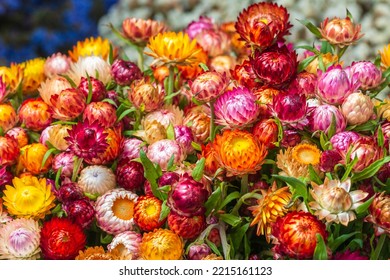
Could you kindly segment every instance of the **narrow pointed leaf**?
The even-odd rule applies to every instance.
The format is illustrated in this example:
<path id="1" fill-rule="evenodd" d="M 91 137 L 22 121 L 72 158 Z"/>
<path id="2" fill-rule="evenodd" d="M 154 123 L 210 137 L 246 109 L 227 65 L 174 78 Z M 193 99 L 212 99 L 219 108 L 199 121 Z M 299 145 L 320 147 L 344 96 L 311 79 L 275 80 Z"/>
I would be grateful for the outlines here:
<path id="1" fill-rule="evenodd" d="M 316 260 L 327 260 L 328 258 L 327 252 L 326 245 L 322 237 L 318 232 L 316 235 L 317 240 L 317 244 L 314 252 L 313 259 Z"/>
<path id="2" fill-rule="evenodd" d="M 196 165 L 192 172 L 192 176 L 194 180 L 199 181 L 203 178 L 204 169 L 205 165 L 205 158 L 201 158 L 196 164 Z"/>
<path id="3" fill-rule="evenodd" d="M 363 213 L 368 210 L 368 209 L 372 203 L 375 197 L 376 196 L 372 196 L 372 197 L 356 208 L 356 212 L 358 215 Z"/>

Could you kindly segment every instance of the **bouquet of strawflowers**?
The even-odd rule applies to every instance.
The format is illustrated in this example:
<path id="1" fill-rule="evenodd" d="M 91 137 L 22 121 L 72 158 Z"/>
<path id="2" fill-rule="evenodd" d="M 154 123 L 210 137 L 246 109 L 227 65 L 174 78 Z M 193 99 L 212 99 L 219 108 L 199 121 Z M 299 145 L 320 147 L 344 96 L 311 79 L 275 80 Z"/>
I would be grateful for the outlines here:
<path id="1" fill-rule="evenodd" d="M 314 35 L 313 46 L 296 46 L 287 40 L 291 26 L 287 9 L 274 3 L 263 2 L 251 5 L 242 11 L 235 22 L 217 23 L 205 16 L 193 21 L 181 32 L 172 31 L 165 23 L 149 19 L 126 18 L 120 28 L 109 28 L 139 56 L 138 62 L 128 61 L 125 50 L 100 37 L 92 37 L 76 44 L 67 54 L 56 53 L 46 58 L 36 58 L 23 63 L 0 66 L 0 259 L 152 260 L 285 259 L 390 259 L 390 98 L 379 98 L 390 84 L 390 44 L 379 51 L 376 61 L 356 61 L 346 66 L 341 56 L 364 35 L 347 10 L 346 18 L 327 18 L 318 27 L 306 20 L 300 20 Z"/>

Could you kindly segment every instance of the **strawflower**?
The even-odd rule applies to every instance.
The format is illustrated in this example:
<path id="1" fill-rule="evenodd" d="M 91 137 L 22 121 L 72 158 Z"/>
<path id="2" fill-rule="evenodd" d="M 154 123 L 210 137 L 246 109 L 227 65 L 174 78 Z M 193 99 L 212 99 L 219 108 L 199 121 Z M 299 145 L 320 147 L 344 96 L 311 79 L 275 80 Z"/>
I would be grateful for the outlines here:
<path id="1" fill-rule="evenodd" d="M 149 40 L 147 47 L 151 50 L 144 53 L 154 58 L 152 65 L 158 66 L 165 65 L 169 66 L 170 65 L 176 66 L 181 65 L 189 65 L 196 60 L 196 55 L 203 50 L 199 45 L 198 47 L 196 40 L 191 40 L 187 34 L 182 32 L 177 33 L 175 32 L 166 32 L 158 34 Z"/>
<path id="2" fill-rule="evenodd" d="M 30 219 L 20 218 L 22 219 L 16 219 L 8 222 L 0 228 L 0 259 L 17 260 L 32 260 L 40 258 L 40 227 L 37 221 Z"/>
<path id="3" fill-rule="evenodd" d="M 51 190 L 51 185 L 47 184 L 46 178 L 39 179 L 33 176 L 25 176 L 21 178 L 15 177 L 12 181 L 12 185 L 7 185 L 4 191 L 4 195 L 3 199 L 9 213 L 20 218 L 24 218 L 43 219 L 55 205 L 54 203 L 55 197 Z"/>

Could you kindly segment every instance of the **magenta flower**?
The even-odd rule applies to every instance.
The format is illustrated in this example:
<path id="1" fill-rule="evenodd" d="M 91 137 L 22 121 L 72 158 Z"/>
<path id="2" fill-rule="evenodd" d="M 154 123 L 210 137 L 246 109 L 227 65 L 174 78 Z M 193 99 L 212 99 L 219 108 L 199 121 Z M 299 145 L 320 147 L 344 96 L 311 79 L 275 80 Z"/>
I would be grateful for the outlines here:
<path id="1" fill-rule="evenodd" d="M 73 126 L 71 130 L 69 130 L 69 136 L 65 138 L 69 145 L 70 150 L 77 156 L 86 160 L 89 161 L 95 158 L 98 154 L 103 153 L 106 149 L 108 145 L 106 141 L 107 134 L 104 130 L 104 128 L 97 123 L 89 124 L 85 122 L 79 122 L 78 124 Z"/>
<path id="2" fill-rule="evenodd" d="M 215 29 L 216 27 L 213 19 L 206 16 L 200 16 L 198 20 L 190 22 L 186 28 L 185 27 L 185 31 L 191 39 L 193 39 L 200 33 L 206 30 Z"/>
<path id="3" fill-rule="evenodd" d="M 346 127 L 346 121 L 341 111 L 337 107 L 332 105 L 324 104 L 325 105 L 320 105 L 314 108 L 313 112 L 310 114 L 309 119 L 310 124 L 309 125 L 312 132 L 319 130 L 324 131 L 322 132 L 328 133 L 330 127 L 331 127 L 333 116 L 335 117 L 335 123 L 336 133 L 344 131 Z"/>
<path id="4" fill-rule="evenodd" d="M 353 76 L 349 76 L 349 71 L 345 70 L 339 65 L 329 67 L 326 72 L 318 71 L 318 85 L 317 96 L 323 101 L 329 104 L 340 105 L 344 100 L 347 96 L 354 92 L 359 88 L 360 84 L 358 78 L 358 74 L 354 74 Z"/>
<path id="5" fill-rule="evenodd" d="M 218 98 L 215 103 L 215 109 L 216 123 L 224 126 L 227 128 L 240 128 L 245 127 L 251 124 L 256 121 L 258 116 L 260 112 L 260 106 L 256 102 L 256 97 L 249 89 L 242 87 L 238 87 L 226 92 Z"/>
<path id="6" fill-rule="evenodd" d="M 283 124 L 289 125 L 293 127 L 300 128 L 308 124 L 307 114 L 308 112 L 308 108 L 305 95 L 299 93 L 295 88 L 291 88 L 290 90 L 282 91 L 274 97 L 271 106 L 271 110 L 274 116 L 278 118 Z"/>
<path id="7" fill-rule="evenodd" d="M 356 72 L 358 75 L 358 79 L 361 84 L 360 87 L 362 90 L 366 90 L 370 89 L 375 88 L 380 85 L 381 82 L 383 81 L 382 76 L 382 72 L 375 65 L 375 64 L 369 61 L 359 61 L 357 62 L 353 62 L 349 69 L 351 72 L 351 76 L 355 74 Z"/>
<path id="8" fill-rule="evenodd" d="M 353 131 L 345 131 L 337 133 L 331 137 L 330 141 L 334 149 L 335 149 L 342 153 L 347 153 L 347 151 L 351 144 L 358 140 L 361 136 L 357 133 Z"/>
<path id="9" fill-rule="evenodd" d="M 287 46 L 283 45 L 280 47 L 274 46 L 268 50 L 261 52 L 256 51 L 254 55 L 250 60 L 254 71 L 261 83 L 275 87 L 286 87 L 295 76 L 297 72 L 297 55 L 295 51 L 289 50 Z"/>

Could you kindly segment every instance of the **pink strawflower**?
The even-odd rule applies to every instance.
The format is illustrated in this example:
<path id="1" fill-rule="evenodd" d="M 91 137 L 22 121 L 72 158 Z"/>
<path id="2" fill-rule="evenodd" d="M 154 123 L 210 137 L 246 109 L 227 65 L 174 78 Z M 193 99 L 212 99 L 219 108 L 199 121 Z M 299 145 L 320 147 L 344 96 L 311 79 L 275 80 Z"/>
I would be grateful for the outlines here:
<path id="1" fill-rule="evenodd" d="M 174 140 L 164 139 L 153 143 L 148 147 L 147 156 L 151 161 L 159 165 L 163 171 L 167 170 L 169 160 L 173 156 L 175 160 L 173 161 L 175 165 L 180 165 L 184 159 L 185 155 L 183 149 L 179 143 Z"/>
<path id="2" fill-rule="evenodd" d="M 183 125 L 178 125 L 174 127 L 175 139 L 182 147 L 186 155 L 191 154 L 194 150 L 192 143 L 194 140 L 194 136 L 192 131 L 190 127 Z"/>
<path id="3" fill-rule="evenodd" d="M 335 105 L 340 105 L 344 100 L 347 96 L 354 92 L 359 88 L 360 84 L 357 73 L 352 76 L 349 76 L 349 72 L 344 69 L 339 65 L 328 67 L 327 72 L 318 71 L 318 85 L 317 96 L 324 102 Z"/>
<path id="4" fill-rule="evenodd" d="M 38 259 L 40 256 L 40 227 L 37 221 L 30 219 L 21 218 L 10 221 L 0 227 L 0 259 L 13 260 L 19 260 Z"/>
<path id="5" fill-rule="evenodd" d="M 358 250 L 351 252 L 348 248 L 346 251 L 342 252 L 338 252 L 334 255 L 332 259 L 335 260 L 369 260 L 369 257 L 367 256 L 362 255 Z"/>
<path id="6" fill-rule="evenodd" d="M 356 62 L 353 62 L 351 66 L 350 65 L 351 76 L 355 74 L 356 72 L 358 75 L 358 79 L 361 84 L 360 87 L 363 90 L 367 90 L 375 88 L 380 85 L 383 80 L 382 77 L 382 73 L 379 68 L 376 67 L 375 64 L 369 61 L 360 61 Z"/>
<path id="7" fill-rule="evenodd" d="M 67 56 L 64 54 L 59 53 L 55 53 L 47 58 L 45 61 L 44 66 L 44 70 L 45 76 L 49 77 L 50 78 L 56 75 L 65 74 L 70 68 L 72 62 L 71 58 Z"/>
<path id="8" fill-rule="evenodd" d="M 346 121 L 341 111 L 335 106 L 327 104 L 323 104 L 325 105 L 320 105 L 314 108 L 312 112 L 309 117 L 309 126 L 311 131 L 314 132 L 319 130 L 328 133 L 332 123 L 333 115 L 335 119 L 335 129 L 336 133 L 344 131 L 346 127 Z"/>
<path id="9" fill-rule="evenodd" d="M 330 141 L 334 149 L 338 150 L 338 151 L 343 153 L 347 153 L 348 149 L 352 143 L 353 143 L 358 140 L 361 136 L 356 132 L 352 131 L 344 131 L 337 133 L 331 137 Z"/>
<path id="10" fill-rule="evenodd" d="M 71 152 L 63 152 L 54 156 L 52 162 L 52 168 L 54 172 L 57 172 L 61 167 L 61 176 L 64 177 L 69 177 L 69 178 L 73 175 L 73 171 L 75 162 L 75 154 Z M 80 165 L 80 171 L 83 167 L 83 165 Z"/>
<path id="11" fill-rule="evenodd" d="M 193 39 L 200 33 L 206 30 L 214 29 L 217 27 L 216 26 L 213 19 L 209 17 L 205 16 L 200 16 L 198 20 L 190 22 L 185 29 L 185 31 L 189 36 L 192 40 Z"/>
<path id="12" fill-rule="evenodd" d="M 224 93 L 224 94 L 217 98 L 214 106 L 215 110 L 215 120 L 217 124 L 222 125 L 226 128 L 240 128 L 248 126 L 255 122 L 260 112 L 260 106 L 256 102 L 256 97 L 249 89 L 242 87 L 238 87 Z"/>
<path id="13" fill-rule="evenodd" d="M 125 138 L 124 141 L 122 149 L 119 156 L 119 160 L 126 158 L 127 159 L 131 160 L 139 157 L 139 155 L 141 148 L 145 153 L 147 150 L 147 146 L 143 145 L 143 141 L 140 140 L 136 138 Z"/>

